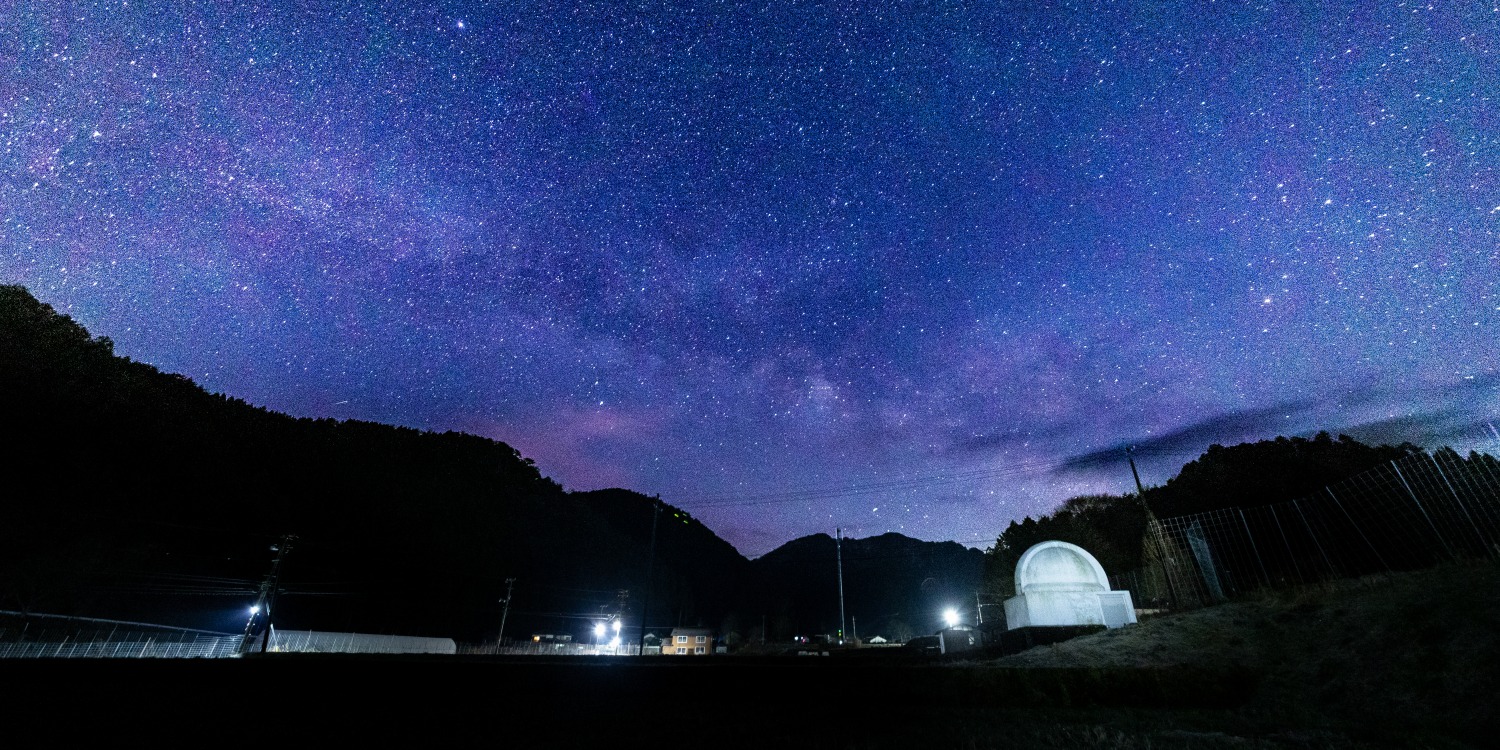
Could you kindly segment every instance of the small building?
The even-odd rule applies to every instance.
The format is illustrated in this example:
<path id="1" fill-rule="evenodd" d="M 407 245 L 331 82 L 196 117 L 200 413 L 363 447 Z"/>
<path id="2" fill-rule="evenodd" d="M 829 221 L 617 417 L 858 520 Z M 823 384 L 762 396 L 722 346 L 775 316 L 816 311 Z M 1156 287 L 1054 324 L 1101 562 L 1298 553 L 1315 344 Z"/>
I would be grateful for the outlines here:
<path id="1" fill-rule="evenodd" d="M 666 655 L 706 655 L 715 653 L 715 644 L 716 638 L 713 630 L 704 628 L 674 628 L 669 637 L 661 644 L 661 654 Z"/>
<path id="2" fill-rule="evenodd" d="M 943 629 L 937 633 L 940 653 L 944 655 L 976 650 L 981 646 L 980 634 L 970 626 L 964 625 L 956 625 Z"/>
<path id="3" fill-rule="evenodd" d="M 666 638 L 655 633 L 647 632 L 643 635 L 641 649 L 641 654 L 646 655 L 656 655 L 661 653 L 661 649 L 663 642 Z"/>

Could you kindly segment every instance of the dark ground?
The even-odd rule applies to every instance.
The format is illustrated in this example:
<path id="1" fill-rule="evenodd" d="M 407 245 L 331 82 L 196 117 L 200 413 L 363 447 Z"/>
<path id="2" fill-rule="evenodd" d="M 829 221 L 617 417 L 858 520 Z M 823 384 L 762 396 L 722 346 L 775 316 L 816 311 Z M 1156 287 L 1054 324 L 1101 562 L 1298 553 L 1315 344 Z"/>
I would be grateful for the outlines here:
<path id="1" fill-rule="evenodd" d="M 1349 738 L 1292 732 L 1247 721 L 1235 713 L 1254 687 L 1254 676 L 1230 670 L 997 669 L 892 659 L 819 657 L 666 659 L 659 657 L 492 658 L 443 656 L 393 657 L 270 654 L 235 660 L 19 660 L 0 663 L 7 720 L 12 732 L 45 732 L 52 746 L 131 738 L 175 746 L 262 736 L 268 744 L 390 744 L 395 738 L 418 737 L 424 746 L 810 748 L 1166 747 L 1378 747 Z"/>
<path id="2" fill-rule="evenodd" d="M 1136 626 L 1092 634 L 1006 656 L 978 652 L 934 658 L 901 649 L 864 649 L 827 656 L 596 657 L 396 656 L 260 653 L 237 659 L 0 660 L 0 739 L 28 738 L 48 748 L 99 745 L 213 747 L 217 745 L 371 747 L 418 743 L 423 747 L 574 748 L 776 748 L 801 749 L 992 748 L 1489 748 L 1500 724 L 1500 564 L 1485 561 L 1277 592 L 1205 609 L 1149 618 Z"/>

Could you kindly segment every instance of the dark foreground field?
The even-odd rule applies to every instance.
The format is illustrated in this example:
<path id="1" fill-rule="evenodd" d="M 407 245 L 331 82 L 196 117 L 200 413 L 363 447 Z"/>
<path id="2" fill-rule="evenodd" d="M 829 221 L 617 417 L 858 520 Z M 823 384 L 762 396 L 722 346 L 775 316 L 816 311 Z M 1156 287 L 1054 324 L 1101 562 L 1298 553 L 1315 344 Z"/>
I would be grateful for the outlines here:
<path id="1" fill-rule="evenodd" d="M 7 723 L 41 729 L 53 742 L 129 737 L 159 739 L 171 744 L 265 731 L 279 743 L 386 742 L 416 731 L 431 747 L 487 743 L 503 747 L 598 747 L 879 748 L 1077 746 L 1106 747 L 1189 746 L 1194 733 L 1219 732 L 1253 687 L 1250 676 L 1231 671 L 1002 669 L 831 658 L 719 659 L 530 658 L 505 660 L 462 657 L 387 657 L 273 654 L 237 660 L 57 660 L 0 662 L 5 681 Z"/>
<path id="2" fill-rule="evenodd" d="M 1304 588 L 1174 615 L 1001 658 L 926 660 L 897 650 L 818 657 L 499 657 L 266 654 L 237 659 L 0 660 L 0 737 L 48 747 L 103 745 L 216 747 L 221 745 L 375 747 L 414 743 L 424 747 L 673 748 L 1488 748 L 1500 731 L 1500 565 L 1482 562 Z"/>
<path id="3" fill-rule="evenodd" d="M 1085 747 L 1107 748 L 1272 747 L 1340 748 L 1393 746 L 1466 747 L 1456 740 L 1368 736 L 1316 727 L 1283 726 L 1249 717 L 1242 711 L 1260 678 L 1237 669 L 1031 669 L 831 658 L 640 660 L 613 658 L 511 659 L 270 654 L 238 660 L 49 660 L 4 662 L 4 704 L 9 735 L 42 737 L 48 746 L 127 742 L 170 746 L 232 744 L 386 746 L 398 740 L 433 747 L 492 745 L 497 747 L 918 748 Z"/>

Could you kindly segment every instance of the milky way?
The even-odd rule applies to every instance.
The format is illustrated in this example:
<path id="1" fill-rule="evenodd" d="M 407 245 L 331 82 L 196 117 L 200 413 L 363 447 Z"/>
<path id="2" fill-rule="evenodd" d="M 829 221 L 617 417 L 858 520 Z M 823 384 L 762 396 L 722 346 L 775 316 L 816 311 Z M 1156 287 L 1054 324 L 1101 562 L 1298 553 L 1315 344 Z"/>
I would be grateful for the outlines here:
<path id="1" fill-rule="evenodd" d="M 1368 440 L 1497 450 L 1500 424 L 1500 5 L 1427 3 L 611 2 L 139 2 L 0 2 L 0 282 L 20 284 L 136 359 L 279 412 L 476 433 L 509 442 L 570 490 L 625 486 L 689 509 L 747 555 L 810 532 L 905 535 L 985 546 L 1013 519 L 1046 512 L 1072 494 L 1134 490 L 1122 447 L 1136 445 L 1143 480 L 1160 484 L 1209 445 L 1328 430 Z"/>

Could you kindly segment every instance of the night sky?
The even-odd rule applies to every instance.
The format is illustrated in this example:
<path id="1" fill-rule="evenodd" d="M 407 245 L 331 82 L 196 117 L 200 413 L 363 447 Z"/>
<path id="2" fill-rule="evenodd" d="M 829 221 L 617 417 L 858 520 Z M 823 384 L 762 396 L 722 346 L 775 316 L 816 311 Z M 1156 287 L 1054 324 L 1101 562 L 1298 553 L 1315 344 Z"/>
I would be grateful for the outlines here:
<path id="1" fill-rule="evenodd" d="M 1143 481 L 1159 485 L 1208 446 L 1327 430 L 1370 441 L 1500 450 L 1500 298 L 1500 4 L 1458 3 L 610 2 L 0 2 L 0 282 L 21 284 L 131 357 L 274 411 L 476 433 L 508 442 L 571 491 L 624 486 L 688 509 L 748 556 L 808 533 L 883 534 L 988 546 L 1011 520 L 1047 512 L 1073 494 L 1134 491 L 1122 447 L 1135 445 Z"/>

